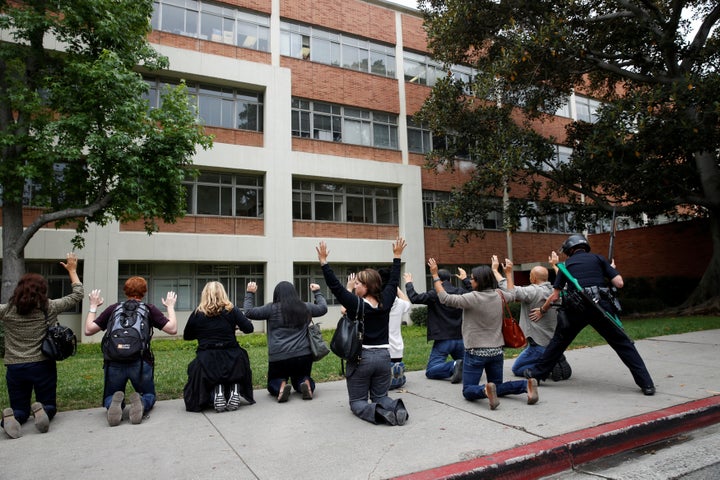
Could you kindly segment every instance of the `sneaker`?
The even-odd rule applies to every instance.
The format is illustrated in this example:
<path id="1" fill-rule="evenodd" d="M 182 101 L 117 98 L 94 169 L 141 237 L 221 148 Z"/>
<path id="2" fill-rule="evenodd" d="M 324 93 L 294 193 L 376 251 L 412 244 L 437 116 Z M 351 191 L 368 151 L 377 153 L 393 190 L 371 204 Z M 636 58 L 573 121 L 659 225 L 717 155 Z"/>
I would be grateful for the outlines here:
<path id="1" fill-rule="evenodd" d="M 300 388 L 302 395 L 303 400 L 312 400 L 313 396 L 313 393 L 310 384 L 310 380 L 306 380 L 300 384 Z"/>
<path id="2" fill-rule="evenodd" d="M 450 378 L 450 383 L 455 384 L 460 383 L 462 380 L 463 360 L 455 360 L 453 368 L 453 372 Z"/>
<path id="3" fill-rule="evenodd" d="M 42 433 L 46 433 L 49 429 L 49 423 L 50 421 L 48 416 L 44 409 L 43 404 L 39 402 L 36 402 L 31 405 L 31 409 L 34 419 L 35 426 L 38 431 Z"/>
<path id="4" fill-rule="evenodd" d="M 278 402 L 281 403 L 287 402 L 290 396 L 291 389 L 290 385 L 284 382 L 281 386 L 280 392 L 278 396 Z"/>
<path id="5" fill-rule="evenodd" d="M 3 410 L 3 415 L 2 419 L 5 432 L 11 439 L 16 439 L 22 436 L 21 425 L 14 416 L 14 412 L 12 408 L 8 407 Z"/>
<path id="6" fill-rule="evenodd" d="M 572 369 L 563 354 L 558 362 L 553 368 L 550 374 L 550 378 L 554 381 L 559 381 L 566 380 L 570 378 L 572 373 Z"/>
<path id="7" fill-rule="evenodd" d="M 113 427 L 119 425 L 122 419 L 123 412 L 122 405 L 124 398 L 124 392 L 120 391 L 116 391 L 112 396 L 111 404 L 108 408 L 107 414 L 107 418 L 109 426 Z"/>
<path id="8" fill-rule="evenodd" d="M 536 378 L 532 378 L 527 380 L 527 394 L 528 398 L 527 403 L 528 405 L 532 405 L 538 402 L 539 397 L 538 392 L 538 384 Z"/>
<path id="9" fill-rule="evenodd" d="M 214 407 L 217 413 L 222 412 L 227 409 L 227 402 L 222 389 L 222 385 L 217 385 L 214 390 L 213 401 Z"/>
<path id="10" fill-rule="evenodd" d="M 488 398 L 490 409 L 494 410 L 498 407 L 500 403 L 497 396 L 496 387 L 495 383 L 487 383 L 485 389 L 485 394 Z"/>
<path id="11" fill-rule="evenodd" d="M 649 396 L 653 396 L 655 394 L 656 390 L 654 386 L 651 386 L 642 388 L 643 395 Z"/>
<path id="12" fill-rule="evenodd" d="M 400 388 L 405 385 L 406 381 L 405 370 L 405 364 L 402 362 L 395 362 L 391 364 L 391 377 L 390 390 Z"/>
<path id="13" fill-rule="evenodd" d="M 241 397 L 237 390 L 237 385 L 232 391 L 229 398 L 226 406 L 227 410 L 231 411 L 235 411 L 239 409 L 241 402 Z"/>
<path id="14" fill-rule="evenodd" d="M 129 398 L 130 402 L 129 413 L 129 417 L 131 424 L 140 424 L 143 418 L 144 408 L 140 394 L 137 392 L 133 392 Z"/>

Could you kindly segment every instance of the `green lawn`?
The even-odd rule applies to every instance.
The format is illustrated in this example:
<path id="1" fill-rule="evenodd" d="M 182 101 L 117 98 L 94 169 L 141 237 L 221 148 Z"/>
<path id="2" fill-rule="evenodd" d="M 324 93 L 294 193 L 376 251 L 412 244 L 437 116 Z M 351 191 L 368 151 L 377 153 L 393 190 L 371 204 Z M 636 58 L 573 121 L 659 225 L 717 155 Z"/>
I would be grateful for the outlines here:
<path id="1" fill-rule="evenodd" d="M 58 363 L 58 406 L 60 410 L 82 409 L 100 406 L 103 387 L 102 355 L 98 343 L 79 345 L 77 355 Z M 186 376 L 186 366 L 194 358 L 196 342 L 156 339 L 152 343 L 156 358 L 155 378 L 159 400 L 181 398 Z M 720 317 L 679 317 L 671 318 L 624 319 L 625 329 L 631 338 L 636 339 L 720 328 Z M 403 335 L 405 346 L 404 362 L 408 371 L 424 370 L 431 346 L 426 340 L 425 327 L 403 326 Z M 264 388 L 267 380 L 267 344 L 265 334 L 251 334 L 238 337 L 240 344 L 249 354 L 255 388 Z M 340 360 L 331 354 L 314 365 L 313 378 L 319 382 L 338 380 L 342 378 L 339 373 Z M 603 339 L 591 328 L 585 328 L 569 348 L 581 348 L 604 344 Z M 9 406 L 3 365 L 0 370 L 0 407 Z M 506 358 L 514 358 L 520 351 L 516 349 L 506 349 Z M 329 341 L 333 331 L 324 331 L 325 338 Z"/>

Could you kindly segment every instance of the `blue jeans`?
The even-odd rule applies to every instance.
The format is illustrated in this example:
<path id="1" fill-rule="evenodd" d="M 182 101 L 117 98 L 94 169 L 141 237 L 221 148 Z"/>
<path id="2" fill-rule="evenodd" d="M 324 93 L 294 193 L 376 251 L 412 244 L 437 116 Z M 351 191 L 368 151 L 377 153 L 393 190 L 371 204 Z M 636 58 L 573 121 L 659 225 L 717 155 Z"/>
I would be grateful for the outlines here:
<path id="1" fill-rule="evenodd" d="M 512 371 L 515 376 L 523 377 L 524 370 L 529 368 L 534 369 L 541 358 L 545 350 L 545 347 L 538 345 L 528 345 L 518 356 L 512 366 Z"/>
<path id="2" fill-rule="evenodd" d="M 145 413 L 149 412 L 153 407 L 156 400 L 156 394 L 154 382 L 154 375 L 153 366 L 147 362 L 142 360 L 128 363 L 114 362 L 108 362 L 105 368 L 104 407 L 109 409 L 112 399 L 113 393 L 120 391 L 125 392 L 127 381 L 129 380 L 133 388 L 141 397 Z"/>
<path id="3" fill-rule="evenodd" d="M 56 406 L 57 374 L 56 362 L 51 360 L 44 361 L 6 365 L 6 381 L 10 405 L 13 409 L 15 418 L 20 424 L 24 424 L 29 418 L 31 411 L 32 392 L 35 391 L 35 401 L 42 403 L 45 410 L 50 420 L 54 417 L 57 411 Z"/>
<path id="4" fill-rule="evenodd" d="M 435 340 L 428 360 L 425 374 L 428 379 L 444 379 L 449 377 L 453 374 L 454 360 L 462 360 L 464 357 L 465 351 L 462 339 L 454 339 L 450 340 Z M 453 360 L 446 362 L 449 355 Z"/>
<path id="5" fill-rule="evenodd" d="M 487 382 L 495 384 L 498 398 L 510 394 L 519 394 L 527 392 L 527 380 L 523 380 L 503 382 L 503 366 L 504 360 L 502 354 L 490 357 L 477 356 L 466 352 L 463 365 L 463 386 L 462 395 L 468 400 L 474 400 L 486 398 L 485 389 L 485 385 L 479 385 L 484 370 L 487 378 Z"/>
<path id="6" fill-rule="evenodd" d="M 357 417 L 372 423 L 377 423 L 375 413 L 378 405 L 388 410 L 395 411 L 398 401 L 390 398 L 388 394 L 391 378 L 391 373 L 389 368 L 390 358 L 388 349 L 362 349 L 362 359 L 358 363 L 348 362 L 346 370 L 346 382 L 351 410 Z M 371 401 L 368 402 L 368 395 Z"/>

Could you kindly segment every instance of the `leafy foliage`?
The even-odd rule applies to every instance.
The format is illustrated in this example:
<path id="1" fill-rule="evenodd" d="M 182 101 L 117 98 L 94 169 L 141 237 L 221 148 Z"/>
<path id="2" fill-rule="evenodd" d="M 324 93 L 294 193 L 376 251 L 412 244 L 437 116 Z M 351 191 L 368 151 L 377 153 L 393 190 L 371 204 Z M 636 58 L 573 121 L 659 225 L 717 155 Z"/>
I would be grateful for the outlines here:
<path id="1" fill-rule="evenodd" d="M 82 235 L 90 222 L 102 225 L 114 220 L 144 220 L 148 233 L 156 229 L 155 218 L 171 222 L 184 213 L 185 198 L 181 183 L 197 147 L 209 148 L 211 141 L 203 132 L 182 85 L 165 93 L 161 108 L 151 110 L 143 96 L 149 89 L 140 72 L 167 68 L 168 60 L 153 50 L 147 41 L 152 4 L 151 0 L 66 0 L 55 2 L 33 1 L 1 3 L 0 29 L 13 40 L 0 43 L 0 141 L 2 148 L 0 176 L 4 220 L 3 243 L 18 256 L 37 229 L 50 222 L 62 225 L 71 222 Z M 17 217 L 28 202 L 44 212 L 24 231 Z M 74 242 L 79 248 L 84 242 L 79 234 Z"/>
<path id="2" fill-rule="evenodd" d="M 712 219 L 715 254 L 691 302 L 716 301 L 720 285 L 720 106 L 717 95 L 720 84 L 720 4 L 707 0 L 668 1 L 602 0 L 424 0 L 420 2 L 432 52 L 443 64 L 471 64 L 479 73 L 467 84 L 449 76 L 438 83 L 417 117 L 436 132 L 456 134 L 459 148 L 441 148 L 428 155 L 428 167 L 453 166 L 458 152 L 466 151 L 476 167 L 471 181 L 460 189 L 439 212 L 440 220 L 459 229 L 473 227 L 489 211 L 486 203 L 472 203 L 476 199 L 499 194 L 507 184 L 512 198 L 506 209 L 506 228 L 515 229 L 519 215 L 534 217 L 564 210 L 572 212 L 576 230 L 581 230 L 598 218 L 610 216 L 612 211 L 639 220 L 645 215 L 678 218 L 708 216 Z M 574 92 L 584 93 L 603 102 L 593 123 L 566 121 L 566 131 L 554 128 L 555 136 L 541 137 L 535 133 L 543 124 L 554 127 L 563 122 L 552 115 Z M 569 162 L 559 162 L 552 152 L 552 143 L 574 148 Z"/>

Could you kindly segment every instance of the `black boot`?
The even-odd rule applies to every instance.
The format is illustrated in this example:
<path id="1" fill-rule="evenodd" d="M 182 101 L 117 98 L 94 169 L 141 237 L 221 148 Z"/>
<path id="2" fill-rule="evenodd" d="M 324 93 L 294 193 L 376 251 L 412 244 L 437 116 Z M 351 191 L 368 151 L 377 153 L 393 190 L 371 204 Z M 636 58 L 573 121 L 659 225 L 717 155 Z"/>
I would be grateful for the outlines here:
<path id="1" fill-rule="evenodd" d="M 383 421 L 389 425 L 394 426 L 398 424 L 395 412 L 386 409 L 377 405 L 375 413 L 376 421 Z"/>
<path id="2" fill-rule="evenodd" d="M 401 426 L 404 425 L 409 417 L 409 414 L 404 405 L 403 401 L 399 398 L 396 402 L 394 413 L 396 418 L 397 425 Z"/>
<path id="3" fill-rule="evenodd" d="M 567 361 L 564 355 L 562 355 L 557 364 L 553 368 L 551 372 L 550 377 L 553 381 L 560 381 L 569 379 L 571 377 L 572 371 L 571 367 Z"/>

